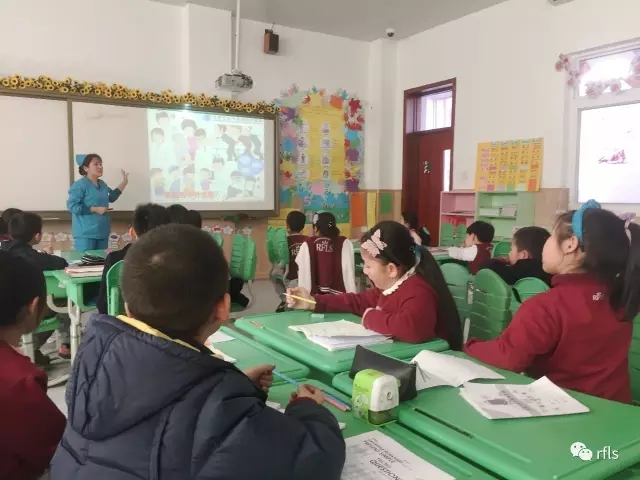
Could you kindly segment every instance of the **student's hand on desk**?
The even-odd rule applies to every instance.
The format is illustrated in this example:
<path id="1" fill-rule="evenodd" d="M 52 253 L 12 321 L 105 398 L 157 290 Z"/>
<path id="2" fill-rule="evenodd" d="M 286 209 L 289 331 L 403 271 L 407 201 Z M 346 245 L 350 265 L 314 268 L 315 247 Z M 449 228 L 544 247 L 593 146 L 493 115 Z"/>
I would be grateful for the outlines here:
<path id="1" fill-rule="evenodd" d="M 90 210 L 91 213 L 94 213 L 99 215 L 103 215 L 109 211 L 109 208 L 107 207 L 91 207 Z"/>
<path id="2" fill-rule="evenodd" d="M 287 292 L 286 300 L 288 308 L 304 310 L 313 310 L 315 302 L 311 303 L 288 296 L 291 295 L 312 301 L 313 301 L 313 297 L 310 294 L 305 288 L 301 287 L 296 287 L 294 288 L 288 288 L 286 294 Z"/>
<path id="3" fill-rule="evenodd" d="M 43 252 L 51 255 L 52 253 L 53 255 L 53 246 L 49 245 L 49 246 L 43 248 L 42 251 Z"/>
<path id="4" fill-rule="evenodd" d="M 262 365 L 260 366 L 253 367 L 244 371 L 245 375 L 252 380 L 255 385 L 267 393 L 273 382 L 273 371 L 275 367 L 274 365 Z"/>
<path id="5" fill-rule="evenodd" d="M 309 398 L 320 404 L 324 403 L 325 399 L 323 392 L 319 389 L 310 385 L 304 384 L 298 386 L 297 392 L 293 392 L 290 397 L 291 402 L 299 398 Z"/>

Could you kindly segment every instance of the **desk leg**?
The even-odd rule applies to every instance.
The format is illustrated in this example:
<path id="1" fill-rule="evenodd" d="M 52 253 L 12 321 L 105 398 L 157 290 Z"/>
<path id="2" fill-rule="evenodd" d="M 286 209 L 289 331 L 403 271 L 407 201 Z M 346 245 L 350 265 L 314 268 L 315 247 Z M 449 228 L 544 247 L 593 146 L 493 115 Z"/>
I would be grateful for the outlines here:
<path id="1" fill-rule="evenodd" d="M 75 305 L 69 297 L 67 301 L 68 314 L 70 318 L 70 346 L 71 362 L 73 362 L 78 349 L 80 336 L 81 326 L 81 312 L 79 306 Z"/>
<path id="2" fill-rule="evenodd" d="M 68 313 L 69 310 L 68 307 L 62 307 L 56 306 L 53 299 L 53 295 L 47 295 L 46 302 L 47 306 L 53 311 L 57 313 L 64 313 L 62 314 Z"/>

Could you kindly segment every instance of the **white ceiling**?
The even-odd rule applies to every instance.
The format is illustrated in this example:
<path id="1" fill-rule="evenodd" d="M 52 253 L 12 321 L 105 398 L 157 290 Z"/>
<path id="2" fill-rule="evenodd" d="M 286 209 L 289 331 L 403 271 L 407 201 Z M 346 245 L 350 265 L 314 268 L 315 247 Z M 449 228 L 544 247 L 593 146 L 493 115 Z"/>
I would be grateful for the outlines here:
<path id="1" fill-rule="evenodd" d="M 241 0 L 241 18 L 276 24 L 276 34 L 278 25 L 366 41 L 372 41 L 386 36 L 385 31 L 390 26 L 396 30 L 395 39 L 404 38 L 497 4 L 507 0 Z M 215 8 L 235 11 L 237 0 L 153 0 L 176 5 L 194 3 Z"/>

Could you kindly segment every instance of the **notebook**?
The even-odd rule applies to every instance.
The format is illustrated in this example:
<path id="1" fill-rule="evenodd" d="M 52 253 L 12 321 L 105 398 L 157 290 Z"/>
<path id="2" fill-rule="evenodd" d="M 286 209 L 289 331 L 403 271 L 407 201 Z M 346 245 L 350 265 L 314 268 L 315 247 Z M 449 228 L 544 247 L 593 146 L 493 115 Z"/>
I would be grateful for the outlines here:
<path id="1" fill-rule="evenodd" d="M 76 278 L 87 277 L 92 277 L 101 276 L 105 265 L 96 265 L 94 266 L 72 266 L 65 268 L 65 273 L 70 277 Z"/>
<path id="2" fill-rule="evenodd" d="M 590 412 L 588 408 L 576 400 L 563 390 L 557 386 L 545 376 L 528 385 L 490 384 L 466 384 L 460 390 L 461 396 L 482 415 L 489 419 L 503 419 L 566 415 Z"/>
<path id="3" fill-rule="evenodd" d="M 412 359 L 412 363 L 416 363 L 418 367 L 416 374 L 416 390 L 422 390 L 428 388 L 439 386 L 447 386 L 458 387 L 472 380 L 479 379 L 494 379 L 498 380 L 506 378 L 504 376 L 488 368 L 478 364 L 470 360 L 427 350 L 423 350 Z"/>
<path id="4" fill-rule="evenodd" d="M 236 363 L 236 359 L 227 355 L 223 352 L 214 347 L 210 344 L 209 345 L 205 345 L 214 353 L 214 355 L 220 358 L 229 363 Z"/>
<path id="5" fill-rule="evenodd" d="M 277 402 L 267 401 L 265 403 L 268 407 L 276 410 L 280 412 L 281 413 L 285 413 L 285 408 L 282 407 L 280 403 Z M 346 424 L 342 422 L 338 422 L 339 424 L 340 430 L 343 430 L 346 426 Z"/>
<path id="6" fill-rule="evenodd" d="M 208 347 L 212 344 L 219 343 L 223 343 L 229 341 L 236 340 L 233 336 L 227 334 L 219 330 L 210 336 L 209 336 L 204 345 Z"/>
<path id="7" fill-rule="evenodd" d="M 360 324 L 343 320 L 331 322 L 322 322 L 305 325 L 292 325 L 288 327 L 295 331 L 303 333 L 310 341 L 330 351 L 336 351 L 354 348 L 359 345 L 368 346 L 386 343 L 392 343 L 392 338 L 367 329 Z"/>

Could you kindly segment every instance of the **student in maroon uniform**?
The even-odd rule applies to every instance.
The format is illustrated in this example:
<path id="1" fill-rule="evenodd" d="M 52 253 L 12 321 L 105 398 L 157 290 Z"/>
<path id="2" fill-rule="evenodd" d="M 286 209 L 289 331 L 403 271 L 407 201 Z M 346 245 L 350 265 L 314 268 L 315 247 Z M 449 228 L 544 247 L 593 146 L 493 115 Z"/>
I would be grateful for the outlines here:
<path id="1" fill-rule="evenodd" d="M 44 276 L 38 266 L 29 259 L 0 251 L 0 478 L 15 480 L 33 480 L 39 478 L 49 466 L 51 459 L 62 436 L 66 422 L 64 415 L 47 396 L 47 375 L 17 350 L 22 335 L 34 331 L 42 319 L 46 304 L 46 288 Z"/>
<path id="2" fill-rule="evenodd" d="M 315 295 L 315 311 L 320 313 L 327 312 L 347 312 L 362 316 L 362 323 L 367 328 L 409 343 L 422 343 L 437 337 L 447 340 L 452 349 L 460 350 L 462 341 L 462 331 L 457 309 L 437 263 L 426 248 L 416 245 L 408 229 L 398 222 L 382 221 L 362 237 L 361 252 L 364 263 L 364 272 L 375 286 L 359 294 L 350 293 L 338 295 Z M 292 308 L 305 309 L 313 308 L 313 304 L 288 297 L 288 306 Z M 305 288 L 290 288 L 288 294 L 310 299 L 311 295 Z"/>
<path id="3" fill-rule="evenodd" d="M 495 232 L 494 226 L 489 223 L 482 221 L 476 221 L 467 227 L 466 237 L 462 247 L 450 247 L 447 252 L 452 259 L 460 260 L 468 263 L 468 267 L 471 274 L 475 275 L 483 264 L 491 258 L 492 248 L 492 243 Z"/>
<path id="4" fill-rule="evenodd" d="M 275 286 L 277 292 L 280 296 L 286 291 L 286 287 L 295 287 L 298 283 L 298 267 L 296 262 L 296 258 L 302 244 L 309 238 L 301 232 L 305 229 L 306 217 L 304 213 L 299 211 L 290 211 L 286 218 L 287 234 L 288 232 L 287 240 L 290 260 L 285 285 L 278 279 Z M 282 301 L 276 310 L 276 313 L 285 311 L 286 301 Z M 281 270 L 278 275 L 285 274 Z"/>
<path id="5" fill-rule="evenodd" d="M 535 378 L 546 376 L 558 386 L 611 400 L 627 403 L 632 402 L 628 369 L 628 353 L 632 336 L 633 319 L 639 311 L 640 295 L 640 227 L 629 221 L 625 222 L 610 211 L 600 209 L 599 203 L 590 200 L 579 209 L 560 216 L 543 250 L 543 269 L 553 276 L 551 290 L 532 297 L 524 302 L 505 331 L 495 340 L 484 342 L 470 340 L 464 348 L 468 354 L 491 365 L 517 372 L 524 372 Z"/>
<path id="6" fill-rule="evenodd" d="M 335 216 L 327 211 L 314 215 L 313 222 L 313 228 L 314 236 L 308 238 L 300 247 L 296 260 L 298 271 L 298 285 L 313 294 L 319 293 L 323 294 L 350 293 L 356 292 L 355 275 L 355 263 L 353 245 L 350 240 L 340 235 L 340 231 L 337 227 Z"/>

